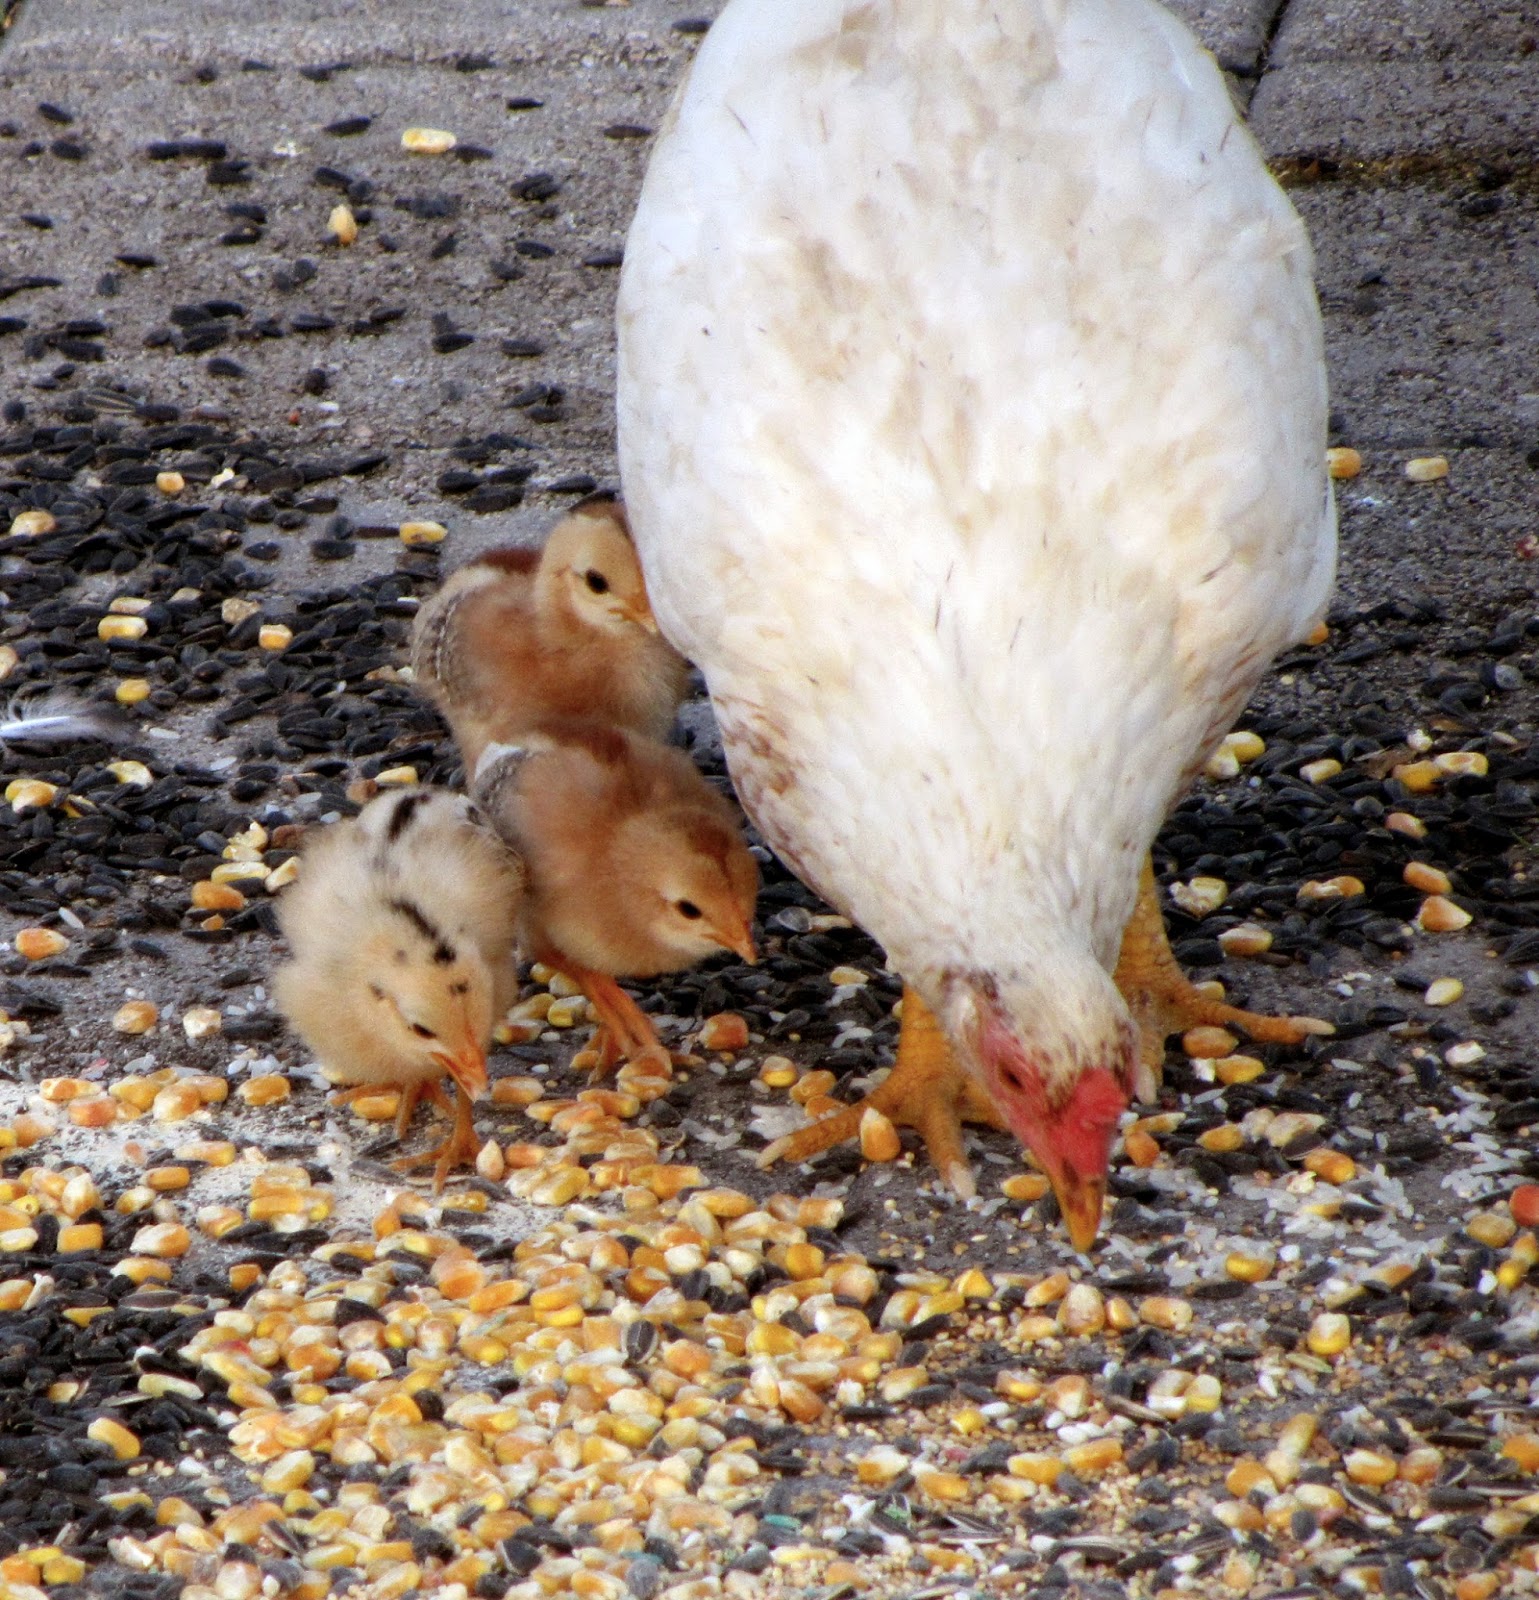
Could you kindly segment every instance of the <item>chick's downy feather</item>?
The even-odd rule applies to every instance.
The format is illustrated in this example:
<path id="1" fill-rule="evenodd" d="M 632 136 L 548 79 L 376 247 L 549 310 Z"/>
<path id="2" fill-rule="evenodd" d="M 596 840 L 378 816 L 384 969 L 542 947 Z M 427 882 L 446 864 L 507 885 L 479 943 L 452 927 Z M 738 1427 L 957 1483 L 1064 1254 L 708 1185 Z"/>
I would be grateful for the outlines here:
<path id="1" fill-rule="evenodd" d="M 485 1052 L 493 1023 L 517 994 L 513 953 L 522 887 L 522 866 L 463 797 L 426 787 L 377 797 L 355 818 L 323 829 L 304 840 L 300 876 L 278 901 L 278 914 L 292 957 L 275 975 L 275 994 L 284 1014 L 336 1080 L 346 1084 L 376 1083 L 411 1090 L 449 1076 L 470 1097 L 485 1087 Z"/>
<path id="2" fill-rule="evenodd" d="M 809 882 L 878 937 L 971 1065 L 1011 1043 L 1053 1109 L 1097 1068 L 1129 1082 L 1128 1014 L 1108 976 L 1154 832 L 1279 649 L 1304 635 L 1323 607 L 1333 573 L 1334 513 L 1323 462 L 1326 408 L 1321 335 L 1305 232 L 1235 115 L 1218 70 L 1181 25 L 1144 0 L 731 0 L 707 37 L 659 138 L 627 245 L 620 299 L 619 439 L 625 493 L 658 622 L 706 675 L 740 797 L 766 838 Z"/>
<path id="3" fill-rule="evenodd" d="M 623 510 L 614 500 L 594 497 L 557 523 L 542 549 L 506 546 L 488 552 L 457 570 L 421 609 L 413 631 L 412 662 L 418 687 L 435 702 L 452 728 L 469 774 L 473 772 L 487 743 L 515 740 L 548 718 L 592 718 L 665 738 L 685 687 L 686 664 L 657 632 Z"/>
<path id="4" fill-rule="evenodd" d="M 543 959 L 563 958 L 584 969 L 614 977 L 645 977 L 686 967 L 725 949 L 755 959 L 751 928 L 758 873 L 730 805 L 707 783 L 684 751 L 596 722 L 547 727 L 517 748 L 489 746 L 474 791 L 497 829 L 526 862 L 529 882 L 523 909 L 523 946 Z"/>

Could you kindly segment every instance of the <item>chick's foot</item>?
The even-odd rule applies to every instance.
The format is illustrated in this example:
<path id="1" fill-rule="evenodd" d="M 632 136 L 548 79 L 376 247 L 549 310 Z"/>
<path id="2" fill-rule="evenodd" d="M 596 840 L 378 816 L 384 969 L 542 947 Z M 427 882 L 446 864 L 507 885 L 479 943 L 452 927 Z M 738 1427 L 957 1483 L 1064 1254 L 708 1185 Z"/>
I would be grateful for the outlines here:
<path id="1" fill-rule="evenodd" d="M 340 1106 L 352 1104 L 359 1100 L 393 1091 L 398 1095 L 394 1132 L 398 1141 L 404 1140 L 417 1105 L 423 1097 L 431 1099 L 447 1113 L 453 1113 L 453 1104 L 437 1081 L 413 1079 L 401 1082 L 382 1081 L 361 1083 L 347 1088 L 333 1091 L 330 1096 L 332 1103 Z"/>
<path id="2" fill-rule="evenodd" d="M 399 1158 L 393 1165 L 404 1172 L 434 1161 L 434 1194 L 443 1190 L 449 1172 L 459 1165 L 474 1165 L 481 1149 L 481 1141 L 474 1128 L 471 1101 L 464 1091 L 456 1088 L 456 1097 L 452 1107 L 454 1122 L 450 1134 L 440 1145 L 419 1154 Z M 429 1084 L 424 1091 L 419 1087 L 412 1095 L 412 1104 L 424 1092 L 449 1110 L 451 1105 L 438 1084 Z M 407 1103 L 403 1094 L 403 1106 Z"/>
<path id="3" fill-rule="evenodd" d="M 587 1051 L 580 1052 L 576 1062 L 593 1067 L 595 1077 L 609 1076 L 620 1063 L 653 1060 L 669 1071 L 676 1059 L 661 1042 L 650 1019 L 612 977 L 572 964 L 560 963 L 558 969 L 580 986 L 599 1022 Z"/>
<path id="4" fill-rule="evenodd" d="M 1151 1100 L 1161 1084 L 1166 1037 L 1199 1026 L 1237 1027 L 1256 1042 L 1297 1045 L 1310 1035 L 1334 1033 L 1331 1023 L 1305 1016 L 1283 1017 L 1254 1013 L 1202 994 L 1180 969 L 1168 942 L 1151 860 L 1145 858 L 1135 910 L 1125 930 L 1114 978 L 1139 1032 L 1140 1063 L 1139 1098 Z"/>
<path id="5" fill-rule="evenodd" d="M 761 1169 L 779 1160 L 803 1161 L 859 1133 L 862 1116 L 869 1107 L 881 1112 L 895 1124 L 918 1129 L 937 1171 L 961 1198 L 972 1198 L 977 1189 L 965 1151 L 961 1123 L 966 1120 L 1004 1129 L 1004 1119 L 970 1076 L 958 1065 L 936 1019 L 912 989 L 905 987 L 896 1062 L 887 1079 L 862 1101 L 770 1144 L 757 1159 Z"/>

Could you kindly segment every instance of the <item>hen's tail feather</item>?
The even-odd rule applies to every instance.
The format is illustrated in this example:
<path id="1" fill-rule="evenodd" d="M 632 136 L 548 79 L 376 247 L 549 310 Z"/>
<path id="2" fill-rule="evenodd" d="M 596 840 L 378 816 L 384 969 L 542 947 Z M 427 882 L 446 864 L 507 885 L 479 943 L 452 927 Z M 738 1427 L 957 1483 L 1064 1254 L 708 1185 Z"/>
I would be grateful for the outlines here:
<path id="1" fill-rule="evenodd" d="M 23 701 L 18 697 L 8 703 L 0 727 L 0 742 L 32 741 L 37 742 L 58 742 L 70 740 L 104 740 L 114 738 L 119 730 L 112 718 L 84 704 L 66 693 L 56 692 Z"/>

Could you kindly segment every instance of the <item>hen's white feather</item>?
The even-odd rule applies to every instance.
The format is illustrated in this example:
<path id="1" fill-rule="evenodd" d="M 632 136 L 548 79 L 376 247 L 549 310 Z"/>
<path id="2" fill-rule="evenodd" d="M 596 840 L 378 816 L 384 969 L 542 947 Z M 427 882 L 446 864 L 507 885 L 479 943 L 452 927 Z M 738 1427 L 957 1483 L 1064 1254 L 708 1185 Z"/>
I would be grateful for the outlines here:
<path id="1" fill-rule="evenodd" d="M 27 697 L 17 696 L 8 703 L 0 723 L 0 742 L 60 742 L 70 740 L 104 740 L 113 738 L 120 730 L 109 715 L 86 705 L 65 690 Z"/>
<path id="2" fill-rule="evenodd" d="M 1334 514 L 1324 462 L 1326 402 L 1321 335 L 1305 232 L 1235 115 L 1218 70 L 1181 25 L 1143 0 L 732 0 L 710 31 L 658 140 L 626 251 L 620 299 L 619 421 L 623 486 L 656 614 L 667 636 L 705 672 L 743 802 L 771 843 L 833 902 L 870 928 L 913 982 L 958 968 L 1034 977 L 1045 998 L 1083 990 L 1091 1007 L 1107 1005 L 1085 959 L 1109 966 L 1133 900 L 1139 861 L 1163 818 L 1278 649 L 1302 636 L 1322 609 L 1333 574 Z"/>

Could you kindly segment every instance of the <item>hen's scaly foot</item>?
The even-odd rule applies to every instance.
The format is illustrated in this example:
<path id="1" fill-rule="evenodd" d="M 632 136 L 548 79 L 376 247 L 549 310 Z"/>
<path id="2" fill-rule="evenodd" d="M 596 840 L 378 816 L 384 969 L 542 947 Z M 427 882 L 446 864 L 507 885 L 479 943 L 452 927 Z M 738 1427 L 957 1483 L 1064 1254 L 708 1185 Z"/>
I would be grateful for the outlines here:
<path id="1" fill-rule="evenodd" d="M 443 1189 L 449 1172 L 458 1165 L 474 1165 L 482 1146 L 474 1128 L 471 1101 L 464 1091 L 457 1088 L 453 1109 L 454 1124 L 449 1136 L 438 1146 L 416 1155 L 400 1157 L 393 1165 L 398 1169 L 405 1171 L 432 1161 L 436 1163 L 434 1173 L 434 1193 L 440 1193 Z M 411 1105 L 424 1093 L 449 1109 L 449 1100 L 437 1083 L 431 1083 L 425 1087 L 416 1085 L 411 1093 Z M 407 1103 L 403 1092 L 403 1107 Z"/>
<path id="2" fill-rule="evenodd" d="M 961 1124 L 965 1119 L 1003 1129 L 1005 1122 L 982 1091 L 958 1065 L 936 1019 L 912 989 L 905 986 L 896 1061 L 887 1079 L 862 1101 L 771 1143 L 757 1158 L 761 1169 L 781 1159 L 803 1161 L 859 1133 L 861 1118 L 867 1107 L 880 1111 L 898 1125 L 917 1128 L 939 1173 L 961 1198 L 970 1198 L 977 1192 L 963 1142 Z"/>
<path id="3" fill-rule="evenodd" d="M 1257 1042 L 1296 1045 L 1309 1035 L 1334 1033 L 1332 1024 L 1315 1018 L 1269 1016 L 1240 1009 L 1200 993 L 1181 970 L 1168 943 L 1151 859 L 1145 858 L 1135 910 L 1125 930 L 1114 978 L 1139 1032 L 1140 1063 L 1139 1098 L 1148 1101 L 1156 1096 L 1161 1081 L 1166 1037 L 1199 1026 L 1237 1027 Z"/>

